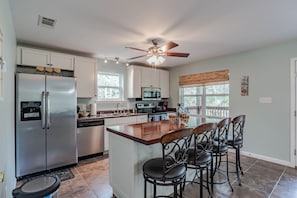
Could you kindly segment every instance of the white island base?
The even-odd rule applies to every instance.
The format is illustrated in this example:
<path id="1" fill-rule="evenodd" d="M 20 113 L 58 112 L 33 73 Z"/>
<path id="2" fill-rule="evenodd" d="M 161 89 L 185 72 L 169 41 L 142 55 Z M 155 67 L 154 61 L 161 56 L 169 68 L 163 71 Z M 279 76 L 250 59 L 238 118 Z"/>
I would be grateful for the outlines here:
<path id="1" fill-rule="evenodd" d="M 161 156 L 161 144 L 159 143 L 154 144 L 150 145 L 145 145 L 126 138 L 109 132 L 109 141 L 110 145 L 109 156 L 109 167 L 110 183 L 112 187 L 114 195 L 118 198 L 144 198 L 144 180 L 142 170 L 143 165 L 147 160 L 152 158 Z M 147 195 L 151 198 L 152 190 L 151 185 L 148 185 L 147 191 L 148 191 Z M 172 191 L 172 190 L 168 192 L 169 195 Z"/>
<path id="2" fill-rule="evenodd" d="M 162 157 L 162 148 L 160 143 L 146 145 L 118 135 L 113 133 L 109 133 L 109 141 L 110 145 L 109 156 L 109 167 L 110 183 L 113 189 L 113 194 L 118 198 L 144 198 L 144 181 L 142 169 L 144 163 L 148 160 L 155 157 Z M 157 195 L 170 195 L 173 191 L 173 186 L 162 187 L 164 186 L 157 186 Z M 153 191 L 152 184 L 147 183 L 147 197 L 152 197 Z M 193 175 L 193 174 L 192 170 L 191 173 L 187 173 L 187 179 L 189 174 Z"/>

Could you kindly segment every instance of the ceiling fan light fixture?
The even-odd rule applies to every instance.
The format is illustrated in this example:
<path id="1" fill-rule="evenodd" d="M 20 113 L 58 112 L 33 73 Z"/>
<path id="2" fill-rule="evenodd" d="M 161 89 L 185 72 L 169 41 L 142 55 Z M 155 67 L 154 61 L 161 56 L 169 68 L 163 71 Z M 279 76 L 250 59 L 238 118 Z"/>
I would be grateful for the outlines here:
<path id="1" fill-rule="evenodd" d="M 156 56 L 154 55 L 152 56 L 146 60 L 150 65 L 158 65 L 162 64 L 165 60 L 166 59 L 161 56 Z"/>
<path id="2" fill-rule="evenodd" d="M 117 64 L 119 64 L 119 57 L 115 57 L 116 63 Z"/>

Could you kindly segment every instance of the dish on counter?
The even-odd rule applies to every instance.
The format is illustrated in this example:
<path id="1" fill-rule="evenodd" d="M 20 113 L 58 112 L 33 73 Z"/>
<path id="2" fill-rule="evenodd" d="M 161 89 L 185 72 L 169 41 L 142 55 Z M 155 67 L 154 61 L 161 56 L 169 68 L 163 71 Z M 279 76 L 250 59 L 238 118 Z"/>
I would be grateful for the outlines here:
<path id="1" fill-rule="evenodd" d="M 88 115 L 91 113 L 88 112 L 79 112 L 79 116 L 84 117 L 90 116 Z"/>

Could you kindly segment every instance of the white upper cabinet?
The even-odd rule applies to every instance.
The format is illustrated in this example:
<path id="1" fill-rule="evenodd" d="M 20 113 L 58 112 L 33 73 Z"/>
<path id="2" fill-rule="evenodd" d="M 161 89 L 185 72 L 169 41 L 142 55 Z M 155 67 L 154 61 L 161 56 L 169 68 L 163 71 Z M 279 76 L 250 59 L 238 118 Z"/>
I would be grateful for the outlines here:
<path id="1" fill-rule="evenodd" d="M 141 71 L 142 73 L 141 67 L 133 66 L 129 66 L 127 69 L 127 97 L 130 98 L 141 98 L 141 78 Z"/>
<path id="2" fill-rule="evenodd" d="M 75 56 L 75 62 L 74 75 L 77 79 L 77 97 L 82 98 L 89 98 L 96 97 L 97 95 L 97 63 L 96 59 L 81 57 Z"/>
<path id="3" fill-rule="evenodd" d="M 18 65 L 31 66 L 37 66 L 50 67 L 59 68 L 61 69 L 73 71 L 74 67 L 74 56 L 66 54 L 53 52 L 44 50 L 36 49 L 25 47 L 19 47 L 18 45 L 17 50 L 17 63 Z"/>
<path id="4" fill-rule="evenodd" d="M 63 69 L 68 70 L 74 70 L 74 56 L 66 54 L 58 53 L 51 52 L 50 57 L 51 62 L 51 66 L 54 67 Z"/>
<path id="5" fill-rule="evenodd" d="M 161 97 L 164 98 L 169 98 L 170 94 L 169 93 L 169 72 L 165 70 L 136 66 L 129 66 L 127 69 L 127 97 L 130 98 L 141 98 L 141 87 L 157 87 L 161 88 Z"/>
<path id="6" fill-rule="evenodd" d="M 50 53 L 47 51 L 34 49 L 30 48 L 22 47 L 17 47 L 17 63 L 18 65 L 31 66 L 43 66 L 48 67 L 50 63 Z"/>
<path id="7" fill-rule="evenodd" d="M 142 87 L 159 87 L 159 70 L 157 69 L 152 68 L 142 67 Z"/>
<path id="8" fill-rule="evenodd" d="M 161 98 L 169 98 L 170 96 L 169 87 L 170 89 L 169 82 L 169 71 L 163 70 L 159 70 L 160 78 L 159 77 L 160 81 L 161 94 Z"/>
<path id="9" fill-rule="evenodd" d="M 44 50 L 36 49 L 27 47 L 23 47 L 17 46 L 17 64 L 25 66 L 38 66 L 58 68 L 65 70 L 74 71 L 74 75 L 77 79 L 77 97 L 84 98 L 91 98 L 97 96 L 97 60 L 95 59 L 77 56 L 61 53 Z"/>

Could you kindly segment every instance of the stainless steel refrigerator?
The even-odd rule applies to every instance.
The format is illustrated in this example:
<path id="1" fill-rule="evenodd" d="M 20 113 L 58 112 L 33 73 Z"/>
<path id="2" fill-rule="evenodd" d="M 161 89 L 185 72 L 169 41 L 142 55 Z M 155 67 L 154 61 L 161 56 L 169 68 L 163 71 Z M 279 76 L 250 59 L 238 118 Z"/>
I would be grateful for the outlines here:
<path id="1" fill-rule="evenodd" d="M 76 109 L 77 105 L 76 96 L 76 83 L 75 78 L 67 77 L 45 75 L 21 73 L 16 73 L 16 119 L 16 177 L 19 177 L 39 172 L 77 163 L 76 128 Z"/>

